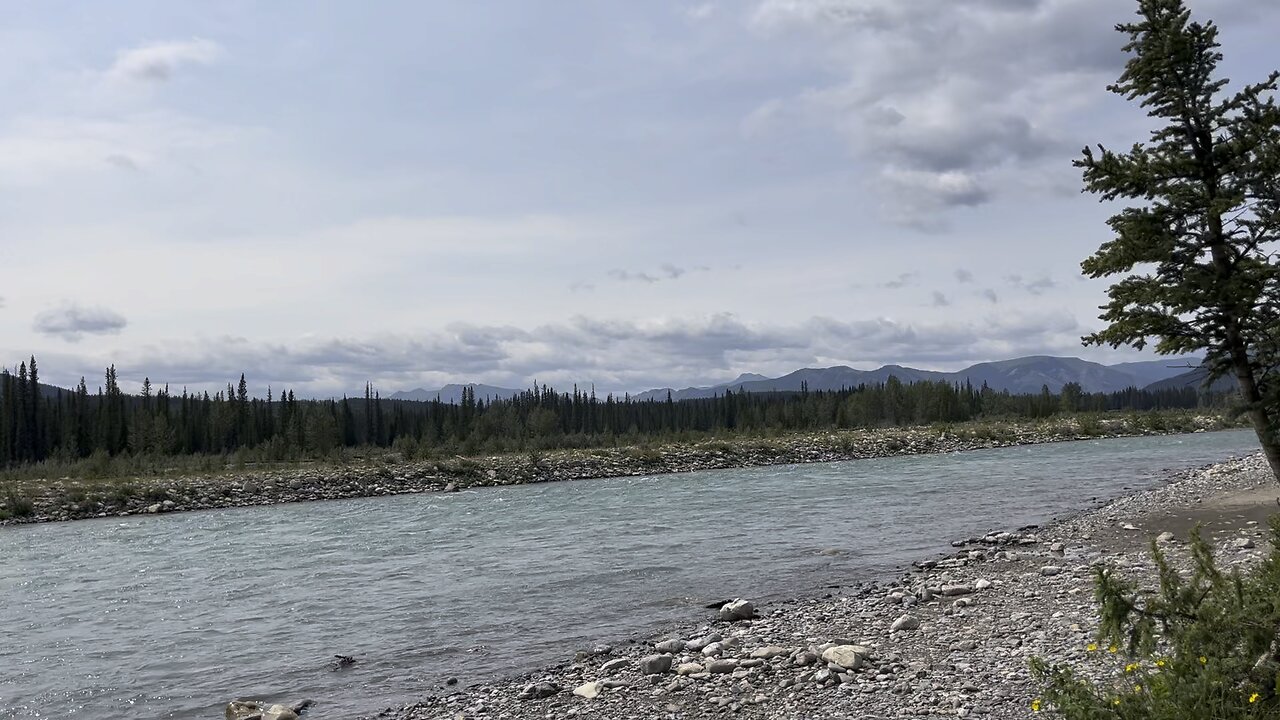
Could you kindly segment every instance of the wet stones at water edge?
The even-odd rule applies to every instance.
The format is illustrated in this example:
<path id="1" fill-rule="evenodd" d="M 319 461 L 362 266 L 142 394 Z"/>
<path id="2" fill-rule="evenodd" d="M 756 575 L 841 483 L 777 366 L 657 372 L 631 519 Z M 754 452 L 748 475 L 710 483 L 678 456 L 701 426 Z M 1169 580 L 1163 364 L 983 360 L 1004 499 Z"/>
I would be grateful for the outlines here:
<path id="1" fill-rule="evenodd" d="M 735 599 L 726 603 L 719 608 L 719 620 L 730 622 L 742 620 L 749 620 L 755 617 L 755 607 L 751 602 L 740 599 Z"/>
<path id="2" fill-rule="evenodd" d="M 233 700 L 227 705 L 224 715 L 226 720 L 297 720 L 302 713 L 314 703 L 310 700 L 305 700 L 288 705 L 280 704 L 267 705 L 258 701 Z"/>

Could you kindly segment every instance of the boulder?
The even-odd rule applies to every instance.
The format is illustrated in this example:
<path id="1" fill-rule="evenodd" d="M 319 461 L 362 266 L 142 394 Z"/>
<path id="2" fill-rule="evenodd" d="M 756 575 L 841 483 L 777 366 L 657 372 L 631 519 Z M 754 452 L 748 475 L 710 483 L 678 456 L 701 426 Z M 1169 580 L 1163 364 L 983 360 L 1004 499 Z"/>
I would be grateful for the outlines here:
<path id="1" fill-rule="evenodd" d="M 951 597 L 965 595 L 973 593 L 974 589 L 970 586 L 966 585 L 945 585 L 941 587 L 940 591 L 943 596 Z"/>
<path id="2" fill-rule="evenodd" d="M 653 655 L 642 658 L 639 662 L 639 667 L 642 674 L 647 675 L 657 675 L 666 673 L 670 671 L 672 664 L 672 655 L 663 654 L 661 655 Z"/>
<path id="3" fill-rule="evenodd" d="M 526 685 L 518 696 L 518 699 L 525 700 L 541 699 L 553 696 L 561 691 L 561 687 L 555 683 L 549 682 L 543 682 Z"/>
<path id="4" fill-rule="evenodd" d="M 225 720 L 261 720 L 263 712 L 262 706 L 257 701 L 244 701 L 234 700 L 227 704 L 224 712 Z"/>
<path id="5" fill-rule="evenodd" d="M 759 659 L 770 660 L 776 657 L 790 655 L 793 650 L 778 646 L 770 645 L 764 647 L 755 649 L 750 653 L 750 657 L 754 659 Z"/>
<path id="6" fill-rule="evenodd" d="M 732 601 L 724 604 L 719 610 L 719 619 L 723 621 L 729 621 L 748 620 L 753 618 L 755 614 L 755 610 L 754 606 L 750 601 L 736 599 Z"/>
<path id="7" fill-rule="evenodd" d="M 716 659 L 708 662 L 705 667 L 706 671 L 713 674 L 728 674 L 737 669 L 738 665 L 736 661 L 729 659 Z"/>
<path id="8" fill-rule="evenodd" d="M 920 620 L 914 616 L 908 615 L 902 615 L 895 620 L 890 627 L 890 631 L 893 632 L 904 630 L 913 630 L 920 627 Z"/>
<path id="9" fill-rule="evenodd" d="M 688 641 L 685 646 L 689 651 L 699 652 L 709 645 L 722 640 L 722 636 L 717 633 L 712 633 L 704 637 Z"/>
<path id="10" fill-rule="evenodd" d="M 822 660 L 839 666 L 848 670 L 858 670 L 870 653 L 866 647 L 855 645 L 839 645 L 826 649 L 821 656 Z"/>
<path id="11" fill-rule="evenodd" d="M 989 580 L 984 578 L 982 579 L 978 579 L 974 584 L 974 588 L 980 591 L 988 589 L 992 587 L 993 583 Z"/>
<path id="12" fill-rule="evenodd" d="M 1250 549 L 1256 547 L 1252 539 L 1245 537 L 1237 538 L 1232 541 L 1232 547 L 1239 549 Z"/>
<path id="13" fill-rule="evenodd" d="M 1173 532 L 1166 531 L 1159 534 L 1156 539 L 1158 543 L 1168 543 L 1172 542 L 1176 538 Z"/>
<path id="14" fill-rule="evenodd" d="M 631 661 L 627 658 L 617 658 L 604 663 L 601 667 L 601 672 L 608 673 L 627 667 Z"/>
<path id="15" fill-rule="evenodd" d="M 678 653 L 685 649 L 686 645 L 684 641 L 676 639 L 671 639 L 656 644 L 655 649 L 660 653 L 666 653 L 673 654 Z"/>
<path id="16" fill-rule="evenodd" d="M 290 707 L 279 704 L 274 704 L 267 709 L 261 716 L 262 720 L 299 720 L 299 715 Z"/>
<path id="17" fill-rule="evenodd" d="M 573 694 L 588 699 L 594 699 L 604 690 L 604 683 L 600 681 L 588 682 L 574 689 Z"/>
<path id="18" fill-rule="evenodd" d="M 1058 566 L 1045 566 L 1040 569 L 1040 574 L 1046 577 L 1050 577 L 1058 575 L 1062 572 L 1062 568 Z"/>
<path id="19" fill-rule="evenodd" d="M 701 664 L 693 662 L 680 664 L 676 669 L 677 676 L 685 676 L 704 672 L 704 668 Z"/>

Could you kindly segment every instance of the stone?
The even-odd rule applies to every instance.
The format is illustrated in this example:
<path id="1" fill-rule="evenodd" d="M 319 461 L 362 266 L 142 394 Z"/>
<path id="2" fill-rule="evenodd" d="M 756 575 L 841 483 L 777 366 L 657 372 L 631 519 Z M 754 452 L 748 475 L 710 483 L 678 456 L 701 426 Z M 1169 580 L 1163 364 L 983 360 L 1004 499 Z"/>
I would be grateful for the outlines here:
<path id="1" fill-rule="evenodd" d="M 1237 538 L 1232 541 L 1232 547 L 1239 549 L 1250 549 L 1256 547 L 1252 539 L 1245 537 Z"/>
<path id="2" fill-rule="evenodd" d="M 822 660 L 848 670 L 858 670 L 870 653 L 868 649 L 862 646 L 854 645 L 839 645 L 826 649 L 821 656 Z"/>
<path id="3" fill-rule="evenodd" d="M 689 651 L 699 652 L 708 645 L 722 640 L 722 636 L 717 633 L 712 633 L 704 637 L 688 641 L 685 646 Z"/>
<path id="4" fill-rule="evenodd" d="M 161 503 L 156 503 L 146 507 L 144 512 L 151 514 L 159 513 L 162 507 Z"/>
<path id="5" fill-rule="evenodd" d="M 817 662 L 819 658 L 817 654 L 808 650 L 803 650 L 795 656 L 794 662 L 796 665 L 801 667 L 811 665 Z"/>
<path id="6" fill-rule="evenodd" d="M 627 667 L 631 661 L 627 658 L 616 658 L 605 663 L 600 668 L 601 672 L 608 673 Z"/>
<path id="7" fill-rule="evenodd" d="M 1062 572 L 1062 568 L 1058 566 L 1045 566 L 1040 569 L 1040 574 L 1046 577 L 1050 577 L 1058 575 Z"/>
<path id="8" fill-rule="evenodd" d="M 982 579 L 978 579 L 974 584 L 974 588 L 979 591 L 986 590 L 992 587 L 993 583 L 989 580 L 984 578 Z"/>
<path id="9" fill-rule="evenodd" d="M 776 657 L 790 655 L 792 650 L 778 646 L 771 645 L 755 649 L 750 653 L 750 657 L 754 659 L 759 659 L 770 660 Z"/>
<path id="10" fill-rule="evenodd" d="M 753 618 L 755 614 L 755 610 L 754 606 L 751 602 L 740 599 L 736 599 L 732 601 L 724 604 L 719 610 L 719 619 L 722 621 L 727 621 L 731 622 L 741 620 L 748 620 Z"/>
<path id="11" fill-rule="evenodd" d="M 704 668 L 701 664 L 693 662 L 680 664 L 676 669 L 677 676 L 686 676 L 704 672 Z"/>
<path id="12" fill-rule="evenodd" d="M 671 655 L 664 654 L 660 655 L 653 655 L 642 658 L 639 662 L 639 669 L 643 675 L 654 675 L 663 674 L 669 672 L 671 668 L 673 659 Z"/>
<path id="13" fill-rule="evenodd" d="M 1166 531 L 1159 534 L 1156 539 L 1158 543 L 1168 543 L 1172 542 L 1175 538 L 1174 533 Z"/>
<path id="14" fill-rule="evenodd" d="M 903 630 L 913 630 L 920 627 L 920 620 L 914 616 L 908 615 L 902 615 L 893 622 L 890 628 L 891 633 Z"/>
<path id="15" fill-rule="evenodd" d="M 671 639 L 656 644 L 655 649 L 660 653 L 666 653 L 673 654 L 678 653 L 685 649 L 686 645 L 684 641 L 676 639 Z"/>
<path id="16" fill-rule="evenodd" d="M 225 720 L 261 720 L 263 710 L 260 704 L 254 701 L 242 701 L 237 700 L 229 702 L 224 711 Z"/>
<path id="17" fill-rule="evenodd" d="M 279 704 L 274 704 L 267 709 L 262 715 L 262 720 L 299 720 L 299 715 L 291 708 L 287 706 Z"/>
<path id="18" fill-rule="evenodd" d="M 973 588 L 967 585 L 945 585 L 941 587 L 940 591 L 943 596 L 952 597 L 970 594 L 975 591 Z"/>
<path id="19" fill-rule="evenodd" d="M 729 674 L 738 668 L 736 661 L 728 659 L 715 659 L 707 663 L 705 668 L 708 673 L 715 674 Z"/>
<path id="20" fill-rule="evenodd" d="M 594 681 L 585 683 L 574 689 L 572 694 L 588 699 L 594 699 L 604 690 L 604 683 L 600 681 Z"/>

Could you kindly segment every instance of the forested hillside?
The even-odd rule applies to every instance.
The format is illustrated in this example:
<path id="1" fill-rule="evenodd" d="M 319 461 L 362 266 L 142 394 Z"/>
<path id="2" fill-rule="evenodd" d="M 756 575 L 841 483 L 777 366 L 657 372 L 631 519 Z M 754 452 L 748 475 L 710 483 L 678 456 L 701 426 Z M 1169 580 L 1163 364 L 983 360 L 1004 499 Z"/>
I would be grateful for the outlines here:
<path id="1" fill-rule="evenodd" d="M 1062 412 L 1191 408 L 1220 405 L 1224 396 L 1202 394 L 1192 387 L 1088 394 L 1072 382 L 1056 395 L 1045 388 L 1038 394 L 1016 395 L 966 383 L 924 382 L 905 384 L 892 377 L 885 383 L 832 390 L 773 393 L 726 392 L 718 396 L 677 402 L 670 399 L 639 400 L 580 391 L 558 392 L 549 386 L 535 386 L 508 399 L 478 400 L 471 389 L 456 403 L 386 400 L 367 385 L 364 397 L 320 400 L 297 399 L 292 391 L 268 391 L 265 398 L 250 396 L 245 376 L 217 393 L 174 393 L 145 380 L 140 396 L 122 393 L 114 366 L 106 370 L 104 384 L 91 394 L 83 378 L 75 390 L 51 389 L 40 384 L 36 360 L 32 358 L 13 371 L 0 371 L 0 468 L 54 459 L 74 460 L 95 455 L 212 455 L 246 451 L 270 461 L 323 456 L 341 447 L 393 447 L 416 454 L 489 452 L 594 446 L 673 439 L 712 433 L 762 433 L 957 422 L 988 417 L 1041 418 Z"/>

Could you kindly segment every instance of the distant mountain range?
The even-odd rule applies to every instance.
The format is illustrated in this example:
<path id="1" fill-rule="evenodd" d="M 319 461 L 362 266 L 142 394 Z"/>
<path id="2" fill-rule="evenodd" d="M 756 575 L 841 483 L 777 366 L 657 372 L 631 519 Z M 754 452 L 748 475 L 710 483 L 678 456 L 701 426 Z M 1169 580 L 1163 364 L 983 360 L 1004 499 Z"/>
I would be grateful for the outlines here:
<path id="1" fill-rule="evenodd" d="M 987 385 L 993 389 L 1018 394 L 1039 392 L 1045 385 L 1055 394 L 1067 383 L 1076 382 L 1087 392 L 1114 392 L 1133 387 L 1145 388 L 1159 382 L 1173 381 L 1199 365 L 1199 358 L 1185 358 L 1104 365 L 1072 357 L 1033 356 L 996 362 L 980 363 L 956 372 L 927 371 L 896 365 L 887 365 L 875 370 L 858 370 L 845 366 L 815 369 L 806 368 L 775 378 L 763 378 L 758 375 L 743 375 L 731 382 L 713 386 L 678 389 L 660 388 L 638 394 L 638 399 L 665 399 L 669 392 L 673 400 L 704 398 L 723 394 L 726 390 L 753 392 L 799 391 L 804 383 L 809 390 L 833 390 L 865 384 L 882 384 L 892 376 L 904 383 L 935 381 L 954 383 L 970 382 L 975 386 Z M 1172 384 L 1176 387 L 1190 384 L 1194 377 Z"/>
<path id="2" fill-rule="evenodd" d="M 438 399 L 442 402 L 456 404 L 461 402 L 463 389 L 468 387 L 473 388 L 477 400 L 508 399 L 523 391 L 519 390 L 481 384 L 450 384 L 434 390 L 419 388 L 413 390 L 395 392 L 388 398 L 393 400 L 430 401 Z"/>
<path id="3" fill-rule="evenodd" d="M 681 400 L 712 397 L 727 392 L 797 392 L 806 384 L 809 391 L 830 390 L 886 383 L 891 376 L 907 384 L 924 381 L 959 383 L 969 382 L 977 388 L 985 384 L 995 390 L 1018 394 L 1037 393 L 1046 385 L 1055 394 L 1068 382 L 1076 382 L 1087 392 L 1116 392 L 1132 387 L 1155 390 L 1199 386 L 1205 377 L 1199 358 L 1188 357 L 1105 365 L 1072 357 L 1031 356 L 1003 361 L 980 363 L 956 372 L 938 372 L 889 364 L 874 370 L 858 370 L 845 366 L 803 369 L 775 378 L 753 373 L 744 373 L 730 382 L 704 387 L 652 389 L 631 397 L 640 400 L 665 400 L 669 393 L 673 400 Z M 523 391 L 515 389 L 481 384 L 450 384 L 438 389 L 417 389 L 392 393 L 390 400 L 461 402 L 463 387 L 474 387 L 477 399 L 509 398 Z M 1214 391 L 1234 389 L 1234 380 L 1224 379 L 1214 384 Z"/>

